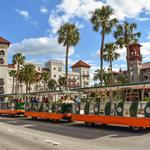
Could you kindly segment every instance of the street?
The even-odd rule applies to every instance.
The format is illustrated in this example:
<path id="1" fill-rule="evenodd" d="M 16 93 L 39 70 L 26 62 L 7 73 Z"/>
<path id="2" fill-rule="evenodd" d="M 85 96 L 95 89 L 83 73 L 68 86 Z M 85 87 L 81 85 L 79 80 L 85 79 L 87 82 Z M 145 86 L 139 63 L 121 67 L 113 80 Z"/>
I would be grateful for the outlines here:
<path id="1" fill-rule="evenodd" d="M 90 150 L 146 150 L 150 150 L 150 130 L 145 131 L 136 133 L 125 127 L 120 127 L 108 126 L 104 127 L 100 125 L 92 126 L 88 126 L 81 123 L 80 122 L 72 123 L 63 122 L 55 123 L 48 120 L 33 120 L 25 118 L 25 119 L 21 117 L 17 118 L 18 117 L 14 117 L 0 116 L 0 150 L 83 150 L 81 149 Z"/>

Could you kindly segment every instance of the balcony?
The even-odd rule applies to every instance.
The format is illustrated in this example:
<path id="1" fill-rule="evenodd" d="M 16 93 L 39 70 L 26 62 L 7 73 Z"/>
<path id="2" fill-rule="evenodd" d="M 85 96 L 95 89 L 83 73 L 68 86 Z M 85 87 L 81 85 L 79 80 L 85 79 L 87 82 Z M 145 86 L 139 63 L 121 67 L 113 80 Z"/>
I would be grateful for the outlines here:
<path id="1" fill-rule="evenodd" d="M 76 79 L 72 78 L 74 79 L 69 78 L 68 81 L 69 82 L 76 82 Z"/>
<path id="2" fill-rule="evenodd" d="M 83 74 L 83 77 L 90 77 L 90 75 L 88 74 Z"/>

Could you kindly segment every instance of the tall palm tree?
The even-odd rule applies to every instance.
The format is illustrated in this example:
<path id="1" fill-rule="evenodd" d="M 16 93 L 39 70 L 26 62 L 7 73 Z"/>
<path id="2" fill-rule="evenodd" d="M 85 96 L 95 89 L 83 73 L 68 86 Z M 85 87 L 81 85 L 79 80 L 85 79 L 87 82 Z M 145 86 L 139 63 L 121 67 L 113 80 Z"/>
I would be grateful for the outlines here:
<path id="1" fill-rule="evenodd" d="M 105 35 L 111 33 L 113 28 L 117 23 L 118 22 L 116 18 L 112 19 L 111 18 L 112 14 L 113 16 L 113 9 L 109 6 L 105 5 L 107 6 L 103 6 L 100 8 L 94 10 L 96 11 L 92 12 L 91 22 L 93 25 L 93 27 L 94 31 L 99 32 L 100 29 L 101 36 L 101 40 L 100 57 L 100 70 L 104 69 L 103 68 L 103 52 L 105 39 Z M 103 78 L 103 74 L 100 75 L 101 81 L 100 83 L 102 87 Z"/>
<path id="2" fill-rule="evenodd" d="M 120 48 L 126 47 L 127 59 L 127 66 L 129 81 L 130 79 L 130 74 L 129 65 L 128 56 L 129 58 L 128 49 L 128 45 L 134 42 L 137 42 L 141 35 L 141 33 L 139 32 L 135 32 L 135 31 L 137 27 L 138 26 L 134 23 L 129 23 L 126 21 L 123 22 L 125 23 L 117 25 L 116 27 L 116 31 L 114 31 L 114 36 L 116 39 L 116 44 L 120 46 Z"/>
<path id="3" fill-rule="evenodd" d="M 13 78 L 12 93 L 16 92 L 14 91 L 15 85 L 15 80 L 16 74 L 16 70 L 13 70 L 9 71 L 9 76 Z"/>
<path id="4" fill-rule="evenodd" d="M 65 65 L 66 65 L 65 69 L 66 73 L 66 86 L 68 89 L 68 62 L 69 48 L 76 45 L 79 41 L 80 40 L 80 36 L 79 31 L 75 25 L 76 24 L 64 23 L 66 24 L 62 25 L 58 31 L 58 42 L 59 44 L 63 44 L 64 47 L 66 47 L 66 61 Z"/>
<path id="5" fill-rule="evenodd" d="M 49 72 L 42 72 L 41 76 L 43 81 L 44 81 L 44 92 L 46 89 L 46 84 L 50 78 L 50 76 Z"/>
<path id="6" fill-rule="evenodd" d="M 55 87 L 57 83 L 56 80 L 52 79 L 51 78 L 48 82 L 48 86 L 50 90 L 54 90 L 54 86 Z"/>
<path id="7" fill-rule="evenodd" d="M 24 82 L 26 86 L 26 92 L 27 94 L 29 90 L 30 93 L 31 85 L 32 84 L 35 82 L 36 78 L 36 73 L 35 66 L 31 64 L 27 64 L 23 65 L 20 69 L 19 74 L 19 80 L 20 82 Z"/>
<path id="8" fill-rule="evenodd" d="M 115 43 L 108 43 L 106 44 L 105 45 L 104 52 L 103 56 L 104 60 L 110 63 L 109 66 L 110 64 L 110 73 L 111 75 L 110 84 L 111 87 L 113 79 L 112 67 L 112 63 L 113 61 L 118 59 L 120 55 L 121 54 L 117 53 L 116 48 L 117 50 L 117 47 Z"/>
<path id="9" fill-rule="evenodd" d="M 18 53 L 14 55 L 13 56 L 13 64 L 16 64 L 17 65 L 16 78 L 16 83 L 15 92 L 16 94 L 19 90 L 19 85 L 18 81 L 19 73 L 20 65 L 23 65 L 25 61 L 25 57 L 21 54 L 23 53 Z"/>

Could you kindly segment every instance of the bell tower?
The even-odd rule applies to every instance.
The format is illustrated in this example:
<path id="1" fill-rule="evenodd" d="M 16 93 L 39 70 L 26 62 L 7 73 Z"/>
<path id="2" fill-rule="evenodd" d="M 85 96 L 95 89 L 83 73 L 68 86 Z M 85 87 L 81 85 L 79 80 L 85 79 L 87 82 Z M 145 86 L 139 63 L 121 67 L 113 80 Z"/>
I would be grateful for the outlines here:
<path id="1" fill-rule="evenodd" d="M 127 60 L 129 64 L 129 70 L 128 70 L 130 74 L 130 82 L 139 82 L 140 80 L 140 72 L 142 65 L 142 56 L 140 51 L 140 47 L 143 46 L 137 43 L 133 43 L 129 45 L 128 46 L 128 53 Z"/>

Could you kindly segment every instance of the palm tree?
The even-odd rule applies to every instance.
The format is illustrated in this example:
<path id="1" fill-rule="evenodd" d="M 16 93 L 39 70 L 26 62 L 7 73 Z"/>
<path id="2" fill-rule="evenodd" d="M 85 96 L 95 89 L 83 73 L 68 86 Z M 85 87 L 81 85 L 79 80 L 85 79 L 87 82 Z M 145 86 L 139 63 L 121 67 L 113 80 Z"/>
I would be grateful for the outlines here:
<path id="1" fill-rule="evenodd" d="M 109 6 L 102 6 L 101 8 L 97 9 L 96 8 L 94 12 L 92 12 L 91 22 L 93 25 L 93 26 L 94 31 L 98 32 L 100 29 L 101 36 L 101 40 L 100 57 L 100 70 L 104 69 L 103 68 L 103 52 L 105 39 L 105 35 L 111 33 L 113 28 L 117 23 L 118 22 L 116 18 L 112 19 L 111 18 L 112 14 L 113 16 L 113 9 Z M 100 83 L 102 87 L 103 79 L 103 74 L 100 75 L 101 81 Z"/>
<path id="2" fill-rule="evenodd" d="M 103 69 L 102 71 L 103 73 L 103 84 L 104 86 L 108 86 L 110 82 L 110 74 Z M 101 76 L 101 70 L 99 69 L 97 69 L 94 74 L 94 76 L 93 80 L 96 81 L 98 80 L 101 81 L 100 74 Z M 96 84 L 97 87 L 99 84 Z"/>
<path id="3" fill-rule="evenodd" d="M 13 56 L 13 64 L 16 64 L 17 65 L 16 78 L 16 83 L 15 92 L 16 94 L 19 90 L 19 86 L 18 83 L 19 85 L 18 81 L 19 73 L 20 65 L 23 65 L 25 61 L 25 57 L 21 54 L 23 53 L 18 53 L 14 55 Z"/>
<path id="4" fill-rule="evenodd" d="M 50 78 L 50 76 L 49 72 L 42 72 L 41 76 L 43 81 L 44 81 L 44 92 L 46 89 L 46 84 Z"/>
<path id="5" fill-rule="evenodd" d="M 122 74 L 118 76 L 117 79 L 118 83 L 121 84 L 121 85 L 129 82 L 128 79 L 128 77 L 124 74 Z"/>
<path id="6" fill-rule="evenodd" d="M 20 82 L 24 82 L 26 86 L 26 92 L 27 94 L 29 90 L 30 93 L 31 88 L 31 84 L 33 84 L 36 80 L 36 75 L 35 66 L 31 64 L 26 64 L 22 66 L 19 72 L 19 80 Z"/>
<path id="7" fill-rule="evenodd" d="M 120 55 L 121 54 L 117 53 L 116 48 L 117 50 L 117 47 L 115 43 L 108 43 L 106 44 L 105 45 L 104 52 L 103 56 L 104 60 L 110 63 L 110 73 L 111 75 L 110 84 L 111 87 L 113 79 L 112 67 L 112 63 L 113 61 L 118 59 Z"/>
<path id="8" fill-rule="evenodd" d="M 58 42 L 59 44 L 63 44 L 64 47 L 66 47 L 66 65 L 65 69 L 66 75 L 66 88 L 68 88 L 68 62 L 69 48 L 76 45 L 79 41 L 80 40 L 80 36 L 79 31 L 75 25 L 76 24 L 64 23 L 66 24 L 62 25 L 58 31 Z"/>
<path id="9" fill-rule="evenodd" d="M 141 33 L 139 32 L 133 32 L 136 30 L 137 26 L 135 23 L 129 23 L 126 21 L 123 22 L 125 23 L 117 25 L 116 27 L 116 31 L 114 31 L 114 36 L 116 39 L 116 44 L 119 45 L 120 48 L 126 47 L 127 59 L 127 66 L 129 81 L 130 79 L 130 74 L 129 65 L 128 56 L 129 58 L 128 49 L 128 45 L 132 43 L 133 42 L 137 42 L 141 35 Z"/>
<path id="10" fill-rule="evenodd" d="M 58 81 L 59 85 L 62 87 L 64 87 L 66 84 L 66 78 L 64 77 L 60 77 Z"/>
<path id="11" fill-rule="evenodd" d="M 10 71 L 9 72 L 9 76 L 13 78 L 12 93 L 14 93 L 15 83 L 16 71 L 17 70 L 12 70 Z"/>
<path id="12" fill-rule="evenodd" d="M 52 79 L 51 78 L 48 82 L 48 86 L 50 90 L 54 90 L 54 86 L 55 87 L 57 83 L 56 80 Z"/>

